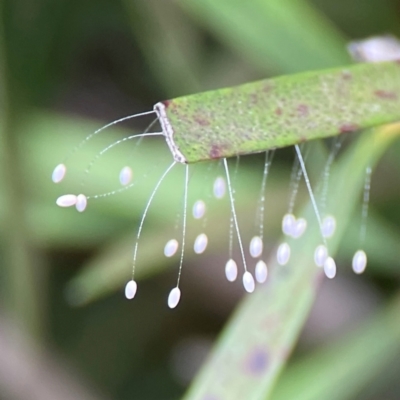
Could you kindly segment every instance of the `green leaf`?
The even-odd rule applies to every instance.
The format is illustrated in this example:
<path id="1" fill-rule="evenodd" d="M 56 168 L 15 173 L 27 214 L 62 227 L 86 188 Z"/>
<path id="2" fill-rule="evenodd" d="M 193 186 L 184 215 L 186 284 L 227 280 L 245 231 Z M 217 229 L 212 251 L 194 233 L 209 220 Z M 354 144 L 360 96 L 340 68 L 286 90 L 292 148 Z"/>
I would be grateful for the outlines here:
<path id="1" fill-rule="evenodd" d="M 247 154 L 285 147 L 313 139 L 330 137 L 398 121 L 400 117 L 400 97 L 395 93 L 400 92 L 400 75 L 399 66 L 396 60 L 376 63 L 362 63 L 342 68 L 304 72 L 249 83 L 242 85 L 185 96 L 159 103 L 155 107 L 160 116 L 160 122 L 174 149 L 174 157 L 180 161 L 191 163 L 218 158 Z"/>
<path id="2" fill-rule="evenodd" d="M 305 400 L 344 400 L 352 398 L 361 391 L 363 387 L 368 385 L 383 368 L 398 355 L 400 348 L 400 298 L 398 295 L 389 305 L 349 334 L 333 343 L 304 357 L 288 367 L 279 380 L 270 400 L 284 400 L 288 399 Z"/>
<path id="3" fill-rule="evenodd" d="M 227 0 L 214 1 L 210 0 L 176 0 L 183 8 L 224 42 L 263 71 L 270 67 L 283 73 L 290 73 L 312 69 L 329 67 L 347 64 L 351 61 L 345 50 L 346 41 L 342 34 L 321 14 L 304 0 L 272 0 L 268 1 L 256 0 L 243 2 Z"/>
<path id="4" fill-rule="evenodd" d="M 179 8 L 171 2 L 161 2 L 157 0 L 124 0 L 125 7 L 131 20 L 131 26 L 144 55 L 152 72 L 157 79 L 159 84 L 164 90 L 167 97 L 195 92 L 201 89 L 198 75 L 200 58 L 198 48 L 200 44 L 195 27 L 191 24 Z"/>

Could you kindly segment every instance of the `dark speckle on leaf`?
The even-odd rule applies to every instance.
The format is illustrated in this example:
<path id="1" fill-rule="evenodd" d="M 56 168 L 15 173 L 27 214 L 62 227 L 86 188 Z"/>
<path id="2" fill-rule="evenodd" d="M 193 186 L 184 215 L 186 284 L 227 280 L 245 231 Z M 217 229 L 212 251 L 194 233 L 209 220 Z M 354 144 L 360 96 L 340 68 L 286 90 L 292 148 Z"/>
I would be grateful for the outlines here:
<path id="1" fill-rule="evenodd" d="M 307 141 L 308 139 L 305 135 L 301 135 L 299 139 L 300 143 L 303 143 Z"/>
<path id="2" fill-rule="evenodd" d="M 352 79 L 352 75 L 350 71 L 344 71 L 343 70 L 342 75 L 343 80 L 350 80 Z"/>
<path id="3" fill-rule="evenodd" d="M 376 90 L 374 93 L 376 97 L 387 100 L 397 100 L 398 97 L 396 93 L 394 92 L 382 90 Z"/>
<path id="4" fill-rule="evenodd" d="M 209 120 L 203 117 L 199 116 L 194 116 L 194 119 L 197 124 L 201 126 L 206 126 L 210 125 L 210 124 Z"/>
<path id="5" fill-rule="evenodd" d="M 356 124 L 352 123 L 343 123 L 339 128 L 339 132 L 342 133 L 347 133 L 356 131 L 361 128 Z"/>
<path id="6" fill-rule="evenodd" d="M 306 117 L 304 116 L 308 116 L 309 111 L 308 106 L 304 104 L 300 104 L 297 108 L 297 110 L 299 114 L 299 116 Z"/>
<path id="7" fill-rule="evenodd" d="M 215 145 L 212 145 L 211 150 L 210 149 L 209 155 L 211 159 L 215 159 L 220 158 L 221 151 L 219 146 Z"/>
<path id="8" fill-rule="evenodd" d="M 265 85 L 264 84 L 262 91 L 263 89 L 263 92 L 267 93 L 271 91 L 273 87 L 272 83 L 270 82 L 266 82 Z"/>

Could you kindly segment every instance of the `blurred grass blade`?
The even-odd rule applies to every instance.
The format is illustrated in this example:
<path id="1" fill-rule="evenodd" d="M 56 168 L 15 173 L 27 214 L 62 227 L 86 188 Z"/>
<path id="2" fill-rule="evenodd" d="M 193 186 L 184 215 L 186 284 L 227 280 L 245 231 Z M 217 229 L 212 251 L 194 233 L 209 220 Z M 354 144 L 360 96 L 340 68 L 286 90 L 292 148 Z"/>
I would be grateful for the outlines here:
<path id="1" fill-rule="evenodd" d="M 89 262 L 68 284 L 66 288 L 66 296 L 71 305 L 80 306 L 111 293 L 122 289 L 130 277 L 132 265 L 132 252 L 135 242 L 133 234 L 120 238 L 106 247 Z M 135 280 L 139 280 L 157 273 L 163 271 L 168 264 L 163 255 L 162 251 L 156 252 L 153 249 L 162 249 L 165 244 L 165 240 L 164 235 L 158 235 L 153 232 L 150 237 L 144 236 L 140 248 L 140 264 L 146 266 L 146 268 L 136 268 Z M 163 228 L 159 226 L 159 232 L 163 232 Z"/>
<path id="2" fill-rule="evenodd" d="M 4 311 L 18 319 L 24 330 L 36 338 L 41 338 L 44 326 L 43 319 L 44 315 L 43 310 L 45 303 L 43 292 L 45 284 L 45 264 L 42 256 L 34 245 L 34 238 L 28 226 L 25 210 L 25 196 L 26 192 L 23 179 L 23 170 L 20 163 L 21 157 L 18 129 L 20 121 L 19 111 L 24 99 L 19 97 L 16 81 L 11 78 L 15 72 L 11 61 L 13 52 L 9 39 L 11 35 L 7 28 L 8 21 L 5 6 L 1 3 L 0 8 L 0 181 L 3 187 L 4 225 L 7 230 L 2 248 L 3 261 L 0 266 L 0 273 L 2 277 L 1 290 L 4 295 Z"/>
<path id="3" fill-rule="evenodd" d="M 185 17 L 182 12 L 174 3 L 155 0 L 123 0 L 131 20 L 131 27 L 153 74 L 158 79 L 158 85 L 163 88 L 166 97 L 181 95 L 187 93 L 192 93 L 201 90 L 198 74 L 199 70 L 199 48 L 200 43 L 196 29 Z"/>
<path id="4" fill-rule="evenodd" d="M 285 267 L 276 266 L 275 261 L 269 264 L 270 272 L 268 283 L 246 298 L 225 328 L 212 353 L 187 393 L 185 400 L 200 400 L 208 397 L 222 400 L 249 399 L 247 400 L 265 399 L 270 394 L 277 376 L 288 358 L 315 297 L 323 272 L 314 265 L 313 258 L 314 249 L 321 242 L 319 229 L 315 222 L 315 218 L 310 204 L 303 213 L 309 224 L 307 235 L 299 241 L 289 241 L 292 251 L 291 262 Z M 400 130 L 400 125 L 395 124 L 376 130 L 370 134 L 365 133 L 348 149 L 332 172 L 331 183 L 335 190 L 331 197 L 330 211 L 337 219 L 337 231 L 329 243 L 330 254 L 334 255 L 353 210 L 363 183 L 366 166 L 375 163 Z"/>
<path id="5" fill-rule="evenodd" d="M 365 386 L 391 361 L 398 356 L 400 349 L 400 296 L 398 295 L 386 309 L 380 312 L 346 337 L 297 361 L 284 372 L 273 393 L 271 400 L 285 400 L 289 399 L 304 400 L 344 400 L 353 398 Z"/>
<path id="6" fill-rule="evenodd" d="M 350 59 L 345 50 L 346 41 L 342 34 L 321 14 L 304 0 L 255 0 L 242 2 L 227 0 L 200 0 L 196 1 L 186 0 L 177 0 L 180 5 L 189 13 L 207 27 L 219 38 L 263 71 L 270 66 L 279 72 L 288 73 L 348 64 Z"/>

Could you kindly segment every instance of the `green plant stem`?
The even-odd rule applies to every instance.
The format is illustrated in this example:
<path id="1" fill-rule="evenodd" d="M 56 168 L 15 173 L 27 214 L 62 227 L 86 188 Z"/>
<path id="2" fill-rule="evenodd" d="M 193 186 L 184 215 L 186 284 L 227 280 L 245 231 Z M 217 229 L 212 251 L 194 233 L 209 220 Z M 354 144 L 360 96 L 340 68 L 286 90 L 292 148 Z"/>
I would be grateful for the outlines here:
<path id="1" fill-rule="evenodd" d="M 41 333 L 41 308 L 38 301 L 42 296 L 43 287 L 39 284 L 38 279 L 41 271 L 33 250 L 26 219 L 24 203 L 24 195 L 22 174 L 20 170 L 20 161 L 17 130 L 21 116 L 16 107 L 18 95 L 12 92 L 12 79 L 9 65 L 7 65 L 7 54 L 4 23 L 2 9 L 0 9 L 0 108 L 1 115 L 0 136 L 0 167 L 2 184 L 4 188 L 5 228 L 3 235 L 3 243 L 4 261 L 2 266 L 5 277 L 3 281 L 3 290 L 5 298 L 6 310 L 12 317 L 16 319 L 23 329 L 34 336 L 39 337 Z"/>

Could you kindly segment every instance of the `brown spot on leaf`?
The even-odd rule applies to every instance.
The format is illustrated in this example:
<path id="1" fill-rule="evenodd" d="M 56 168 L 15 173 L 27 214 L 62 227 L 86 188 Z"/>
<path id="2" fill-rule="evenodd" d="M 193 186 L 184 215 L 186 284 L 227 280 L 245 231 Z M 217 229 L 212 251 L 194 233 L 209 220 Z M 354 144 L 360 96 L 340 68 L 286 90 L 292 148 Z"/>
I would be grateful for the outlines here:
<path id="1" fill-rule="evenodd" d="M 352 75 L 350 71 L 349 71 L 346 70 L 342 72 L 342 76 L 343 80 L 347 81 L 352 79 Z"/>
<path id="2" fill-rule="evenodd" d="M 168 108 L 171 102 L 171 100 L 165 100 L 161 102 L 163 103 L 162 104 L 167 108 Z"/>
<path id="3" fill-rule="evenodd" d="M 342 133 L 347 133 L 356 131 L 360 129 L 360 128 L 357 124 L 353 123 L 343 123 L 339 128 L 339 132 Z"/>
<path id="4" fill-rule="evenodd" d="M 275 111 L 275 114 L 279 116 L 282 115 L 282 109 L 279 107 L 277 107 Z"/>
<path id="5" fill-rule="evenodd" d="M 259 103 L 259 98 L 257 93 L 251 93 L 250 98 L 250 104 L 255 106 L 256 105 Z"/>
<path id="6" fill-rule="evenodd" d="M 195 122 L 201 126 L 206 126 L 210 125 L 210 123 L 208 119 L 201 116 L 194 116 L 194 118 Z"/>
<path id="7" fill-rule="evenodd" d="M 386 100 L 397 100 L 398 97 L 396 93 L 394 92 L 382 90 L 376 90 L 374 93 L 375 96 Z"/>
<path id="8" fill-rule="evenodd" d="M 307 136 L 303 135 L 302 134 L 299 138 L 299 142 L 302 143 L 306 142 L 308 140 Z"/>
<path id="9" fill-rule="evenodd" d="M 304 104 L 300 104 L 297 108 L 297 109 L 299 116 L 304 117 L 308 116 L 309 112 L 309 110 L 308 106 Z"/>
<path id="10" fill-rule="evenodd" d="M 263 92 L 267 93 L 271 91 L 273 87 L 273 84 L 270 82 L 266 82 L 263 87 L 263 89 L 262 87 Z"/>
<path id="11" fill-rule="evenodd" d="M 217 159 L 221 158 L 222 150 L 219 145 L 212 145 L 211 149 L 209 153 L 210 158 L 213 159 Z"/>

